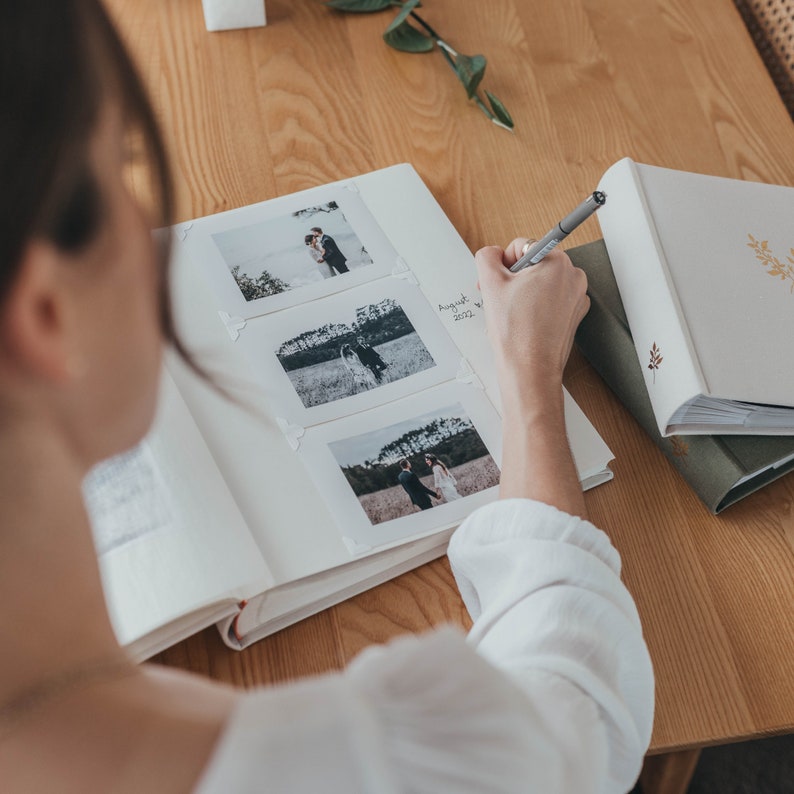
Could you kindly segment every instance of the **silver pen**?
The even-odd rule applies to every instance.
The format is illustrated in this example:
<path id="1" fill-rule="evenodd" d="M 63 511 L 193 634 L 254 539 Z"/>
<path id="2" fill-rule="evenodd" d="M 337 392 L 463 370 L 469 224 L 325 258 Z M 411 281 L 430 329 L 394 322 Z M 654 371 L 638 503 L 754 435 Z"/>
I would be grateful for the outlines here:
<path id="1" fill-rule="evenodd" d="M 606 202 L 606 194 L 601 191 L 595 191 L 569 214 L 564 218 L 541 239 L 526 246 L 522 256 L 509 270 L 514 273 L 539 262 L 566 237 Z"/>

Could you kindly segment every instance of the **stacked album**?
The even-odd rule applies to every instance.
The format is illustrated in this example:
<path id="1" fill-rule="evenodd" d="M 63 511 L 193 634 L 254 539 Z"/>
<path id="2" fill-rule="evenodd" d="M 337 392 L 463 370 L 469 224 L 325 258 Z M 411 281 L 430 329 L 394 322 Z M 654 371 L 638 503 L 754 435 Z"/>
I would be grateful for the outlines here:
<path id="1" fill-rule="evenodd" d="M 597 214 L 605 239 L 570 251 L 573 262 L 586 271 L 592 307 L 577 332 L 577 345 L 712 512 L 720 511 L 794 468 L 794 348 L 786 341 L 794 337 L 794 253 L 791 221 L 794 216 L 794 188 L 703 175 L 644 165 L 624 158 L 609 169 L 598 186 L 608 194 L 607 205 Z"/>

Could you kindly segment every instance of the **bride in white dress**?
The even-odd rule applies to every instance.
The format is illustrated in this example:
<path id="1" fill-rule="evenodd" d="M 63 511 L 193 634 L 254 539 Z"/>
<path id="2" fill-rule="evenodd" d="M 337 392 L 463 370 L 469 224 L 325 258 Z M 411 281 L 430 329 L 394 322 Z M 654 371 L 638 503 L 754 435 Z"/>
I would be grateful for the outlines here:
<path id="1" fill-rule="evenodd" d="M 352 378 L 353 386 L 353 394 L 376 388 L 378 384 L 372 371 L 362 363 L 359 357 L 350 344 L 344 343 L 340 350 L 340 357 L 343 364 L 350 374 Z"/>
<path id="2" fill-rule="evenodd" d="M 425 460 L 432 470 L 434 475 L 434 484 L 436 491 L 440 492 L 447 503 L 462 497 L 457 491 L 456 486 L 457 482 L 455 478 L 442 462 L 435 455 L 427 454 Z"/>

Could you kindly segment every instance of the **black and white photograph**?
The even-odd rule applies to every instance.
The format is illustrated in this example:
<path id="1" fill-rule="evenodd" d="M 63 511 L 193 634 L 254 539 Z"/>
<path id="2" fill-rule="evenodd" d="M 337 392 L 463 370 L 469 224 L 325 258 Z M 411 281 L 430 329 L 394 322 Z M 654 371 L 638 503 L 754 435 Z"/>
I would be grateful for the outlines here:
<path id="1" fill-rule="evenodd" d="M 309 467 L 332 508 L 348 514 L 339 516 L 345 534 L 358 544 L 373 547 L 422 532 L 451 526 L 460 521 L 475 507 L 494 498 L 499 481 L 498 451 L 499 419 L 483 392 L 473 387 L 446 384 L 436 389 L 369 412 L 367 417 L 348 417 L 344 428 L 323 429 L 337 436 L 325 442 L 329 454 L 324 463 L 333 470 L 323 473 L 318 461 Z M 361 520 L 353 521 L 353 513 Z"/>
<path id="2" fill-rule="evenodd" d="M 211 235 L 245 300 L 250 301 L 269 297 L 327 279 L 347 275 L 350 271 L 373 264 L 372 259 L 335 200 L 323 204 L 308 206 L 283 216 L 217 233 Z"/>
<path id="3" fill-rule="evenodd" d="M 402 308 L 393 298 L 385 298 L 377 303 L 355 307 L 350 313 L 349 322 L 326 323 L 285 341 L 275 353 L 303 404 L 307 408 L 371 390 L 434 366 L 435 362 Z"/>
<path id="4" fill-rule="evenodd" d="M 254 367 L 261 372 L 263 385 L 273 397 L 275 410 L 302 425 L 325 421 L 386 402 L 453 378 L 460 363 L 460 354 L 438 318 L 418 288 L 404 280 L 388 278 L 258 320 L 245 330 L 241 343 Z"/>
<path id="5" fill-rule="evenodd" d="M 184 228 L 184 246 L 190 251 L 191 259 L 202 261 L 220 304 L 217 309 L 249 319 L 344 290 L 390 273 L 397 263 L 397 254 L 359 196 L 343 186 L 325 187 L 203 218 Z"/>

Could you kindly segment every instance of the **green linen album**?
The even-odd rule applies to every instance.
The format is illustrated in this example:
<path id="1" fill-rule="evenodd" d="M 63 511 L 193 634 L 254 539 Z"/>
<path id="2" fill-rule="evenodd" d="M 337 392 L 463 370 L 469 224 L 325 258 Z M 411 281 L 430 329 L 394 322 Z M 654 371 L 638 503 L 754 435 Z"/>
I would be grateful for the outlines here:
<path id="1" fill-rule="evenodd" d="M 650 401 L 643 372 L 637 354 L 605 244 L 600 240 L 567 251 L 573 262 L 587 273 L 591 308 L 577 331 L 576 343 L 585 356 L 652 439 L 711 511 L 717 513 L 794 468 L 794 438 L 777 436 L 695 435 L 661 437 Z"/>

